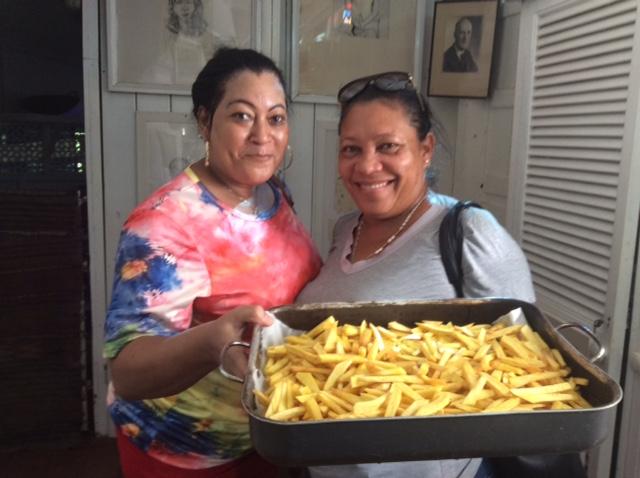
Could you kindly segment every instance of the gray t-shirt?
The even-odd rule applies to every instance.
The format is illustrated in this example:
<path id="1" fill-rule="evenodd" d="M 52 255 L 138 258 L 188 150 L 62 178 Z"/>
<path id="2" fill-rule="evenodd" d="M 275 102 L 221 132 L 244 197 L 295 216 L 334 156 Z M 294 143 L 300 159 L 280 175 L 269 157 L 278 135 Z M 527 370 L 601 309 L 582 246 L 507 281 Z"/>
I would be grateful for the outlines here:
<path id="1" fill-rule="evenodd" d="M 348 258 L 353 241 L 353 231 L 357 223 L 358 211 L 348 214 L 339 219 L 334 230 L 334 239 L 327 259 L 319 275 L 303 289 L 296 300 L 297 303 L 348 301 L 427 299 L 444 299 L 456 297 L 454 288 L 448 281 L 440 253 L 438 238 L 439 227 L 448 209 L 443 206 L 433 206 L 380 254 L 367 260 L 351 263 Z M 462 265 L 463 271 L 463 290 L 465 297 L 507 297 L 533 302 L 535 298 L 529 268 L 525 257 L 520 248 L 507 232 L 487 210 L 470 208 L 461 214 L 461 222 L 464 232 Z"/>
<path id="2" fill-rule="evenodd" d="M 438 238 L 439 227 L 448 209 L 445 205 L 437 204 L 433 201 L 430 209 L 380 254 L 367 260 L 352 263 L 348 260 L 353 241 L 353 233 L 359 215 L 357 211 L 344 216 L 336 222 L 333 241 L 328 257 L 319 275 L 303 289 L 296 300 L 297 304 L 317 302 L 428 299 L 456 298 L 455 289 L 448 281 L 440 253 Z M 535 298 L 529 268 L 524 254 L 508 233 L 487 210 L 469 209 L 460 214 L 464 234 L 462 266 L 463 270 L 463 290 L 465 297 L 507 297 L 533 302 Z M 481 459 L 438 460 L 411 462 L 314 467 L 309 470 L 313 478 L 347 477 L 354 478 L 374 478 L 392 476 L 412 478 L 472 478 L 477 472 Z"/>

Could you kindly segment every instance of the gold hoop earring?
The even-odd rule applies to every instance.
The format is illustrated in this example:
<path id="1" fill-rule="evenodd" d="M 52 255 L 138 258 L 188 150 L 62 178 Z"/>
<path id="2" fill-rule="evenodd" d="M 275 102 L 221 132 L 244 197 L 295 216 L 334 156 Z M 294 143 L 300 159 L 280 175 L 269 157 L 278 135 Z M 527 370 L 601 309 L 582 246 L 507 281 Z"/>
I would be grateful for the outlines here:
<path id="1" fill-rule="evenodd" d="M 285 171 L 291 167 L 293 160 L 294 157 L 292 149 L 288 144 L 286 148 L 286 149 L 284 165 L 281 171 Z"/>
<path id="2" fill-rule="evenodd" d="M 209 168 L 210 166 L 210 161 L 209 154 L 210 156 L 209 149 L 209 141 L 205 141 L 205 162 L 204 160 L 205 167 Z"/>

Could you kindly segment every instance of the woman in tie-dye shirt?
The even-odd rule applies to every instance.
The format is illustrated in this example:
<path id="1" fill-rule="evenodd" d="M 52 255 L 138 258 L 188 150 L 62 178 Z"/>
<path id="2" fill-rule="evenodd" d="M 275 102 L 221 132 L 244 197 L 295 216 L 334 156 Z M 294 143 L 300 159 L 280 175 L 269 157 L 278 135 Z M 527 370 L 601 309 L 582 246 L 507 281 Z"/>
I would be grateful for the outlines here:
<path id="1" fill-rule="evenodd" d="M 225 378 L 218 369 L 221 350 L 230 341 L 239 340 L 252 324 L 269 325 L 264 309 L 291 303 L 303 286 L 317 274 L 321 262 L 310 238 L 272 177 L 281 162 L 288 141 L 287 106 L 283 77 L 272 61 L 254 50 L 220 49 L 198 76 L 192 90 L 194 110 L 202 137 L 206 140 L 206 156 L 150 196 L 134 210 L 124 225 L 117 256 L 112 302 L 107 316 L 105 355 L 110 360 L 114 392 L 109 401 L 110 412 L 117 427 L 121 462 L 125 477 L 188 477 L 273 476 L 275 469 L 250 452 L 248 420 L 240 404 L 240 385 Z M 247 359 L 240 353 L 225 367 L 241 374 Z"/>

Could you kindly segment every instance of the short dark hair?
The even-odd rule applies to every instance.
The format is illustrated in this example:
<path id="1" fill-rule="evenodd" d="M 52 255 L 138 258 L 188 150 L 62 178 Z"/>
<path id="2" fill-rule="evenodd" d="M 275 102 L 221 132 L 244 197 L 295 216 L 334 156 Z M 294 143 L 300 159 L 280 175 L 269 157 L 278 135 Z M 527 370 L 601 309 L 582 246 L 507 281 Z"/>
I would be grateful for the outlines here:
<path id="1" fill-rule="evenodd" d="M 338 128 L 339 134 L 346 115 L 355 104 L 380 100 L 400 104 L 404 108 L 410 123 L 415 129 L 418 139 L 423 141 L 432 128 L 432 114 L 424 97 L 419 97 L 421 93 L 413 89 L 405 89 L 393 91 L 382 90 L 373 85 L 369 85 L 360 93 L 349 101 L 342 105 Z"/>
<path id="2" fill-rule="evenodd" d="M 216 51 L 214 55 L 201 70 L 192 86 L 193 113 L 197 120 L 200 108 L 204 108 L 208 113 L 210 122 L 213 115 L 224 95 L 226 85 L 232 77 L 245 71 L 250 71 L 257 74 L 268 72 L 274 74 L 278 79 L 285 93 L 287 105 L 290 104 L 286 95 L 286 85 L 283 74 L 272 59 L 252 49 L 246 49 L 223 47 Z"/>

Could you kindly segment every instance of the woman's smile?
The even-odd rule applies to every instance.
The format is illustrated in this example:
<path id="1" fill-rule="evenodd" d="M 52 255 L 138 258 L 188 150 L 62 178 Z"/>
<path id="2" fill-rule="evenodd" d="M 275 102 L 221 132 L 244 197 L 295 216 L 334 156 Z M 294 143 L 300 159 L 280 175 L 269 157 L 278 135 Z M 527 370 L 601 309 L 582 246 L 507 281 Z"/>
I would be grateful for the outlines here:
<path id="1" fill-rule="evenodd" d="M 393 184 L 393 180 L 386 180 L 384 181 L 374 182 L 370 182 L 356 181 L 355 184 L 362 189 L 367 190 L 378 190 L 386 187 Z"/>

